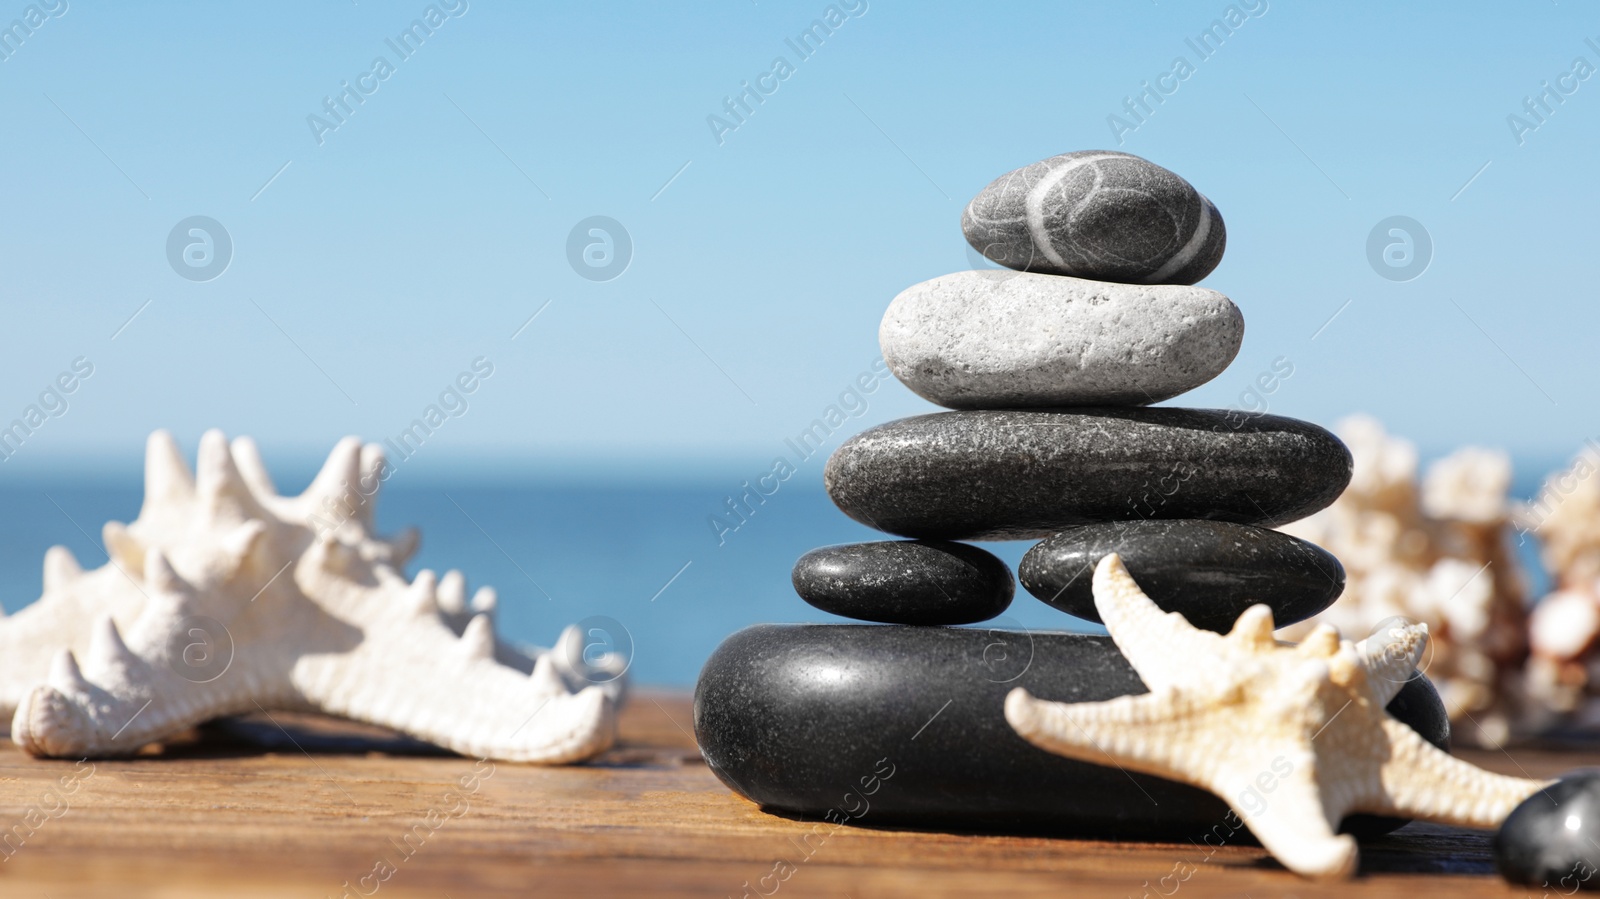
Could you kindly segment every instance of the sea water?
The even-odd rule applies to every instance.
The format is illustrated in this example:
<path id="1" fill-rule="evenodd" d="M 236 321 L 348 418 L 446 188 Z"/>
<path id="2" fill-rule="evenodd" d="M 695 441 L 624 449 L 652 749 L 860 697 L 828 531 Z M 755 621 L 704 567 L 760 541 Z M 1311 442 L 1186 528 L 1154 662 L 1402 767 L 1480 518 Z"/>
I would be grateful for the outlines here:
<path id="1" fill-rule="evenodd" d="M 500 633 L 521 642 L 548 646 L 567 624 L 593 619 L 596 648 L 608 645 L 632 655 L 630 674 L 637 683 L 689 688 L 709 653 L 730 633 L 754 623 L 839 621 L 801 602 L 790 586 L 790 568 L 801 554 L 820 545 L 875 539 L 882 536 L 838 512 L 821 488 L 819 472 L 807 472 L 756 506 L 736 532 L 720 534 L 707 521 L 714 512 L 727 516 L 724 481 L 636 478 L 610 484 L 589 476 L 569 480 L 476 472 L 458 481 L 394 479 L 380 494 L 377 514 L 380 533 L 417 525 L 423 533 L 421 549 L 406 571 L 460 569 L 467 574 L 469 591 L 487 583 L 498 590 Z M 106 563 L 99 534 L 104 521 L 136 518 L 143 490 L 137 474 L 63 473 L 0 484 L 0 603 L 12 613 L 39 596 L 43 553 L 52 544 L 65 544 L 87 569 Z M 1073 619 L 1044 605 L 1020 589 L 1011 609 L 998 621 L 980 625 L 1105 633 L 1098 625 Z M 1014 568 L 1031 542 L 983 543 Z M 1519 471 L 1514 495 L 1529 497 L 1550 467 Z M 296 491 L 310 478 L 309 470 L 301 479 L 280 481 L 280 487 Z M 1520 549 L 1531 566 L 1536 548 L 1530 539 Z"/>

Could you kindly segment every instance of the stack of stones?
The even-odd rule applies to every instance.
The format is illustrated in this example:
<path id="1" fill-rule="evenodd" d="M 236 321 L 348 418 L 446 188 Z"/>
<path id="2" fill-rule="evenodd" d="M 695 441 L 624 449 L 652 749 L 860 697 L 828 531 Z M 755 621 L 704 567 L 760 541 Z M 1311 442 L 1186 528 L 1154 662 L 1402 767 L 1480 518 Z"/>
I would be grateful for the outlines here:
<path id="1" fill-rule="evenodd" d="M 776 812 L 933 827 L 1072 830 L 1140 836 L 1206 830 L 1227 815 L 1218 799 L 1187 786 L 1053 756 L 1022 741 L 1003 721 L 1004 696 L 1018 685 L 1045 699 L 1092 702 L 1146 690 L 1108 637 L 950 626 L 990 620 L 1009 606 L 1015 587 L 1003 561 L 963 540 L 1041 540 L 1023 557 L 1019 579 L 1032 595 L 1071 615 L 1097 622 L 1090 586 L 1095 563 L 1114 551 L 1154 602 L 1204 628 L 1225 633 L 1248 606 L 1265 602 L 1281 626 L 1326 609 L 1343 589 L 1339 561 L 1314 545 L 1270 529 L 1328 506 L 1349 482 L 1352 458 L 1335 436 L 1309 423 L 1271 415 L 1145 405 L 1176 397 L 1218 376 L 1236 357 L 1243 335 L 1243 317 L 1227 296 L 1191 285 L 1216 268 L 1226 236 L 1217 208 L 1180 176 L 1128 153 L 1086 151 L 1053 157 L 997 178 L 967 206 L 961 226 L 971 246 L 1006 269 L 959 272 L 910 287 L 891 302 L 880 328 L 880 346 L 893 373 L 913 392 L 951 410 L 894 421 L 855 436 L 834 452 L 824 472 L 827 490 L 842 512 L 876 529 L 910 539 L 826 547 L 804 555 L 792 574 L 800 597 L 820 609 L 875 625 L 762 625 L 732 635 L 709 660 L 696 691 L 697 736 L 713 770 L 734 790 Z M 1410 681 L 1389 710 L 1439 745 L 1448 739 L 1443 709 L 1425 678 Z"/>

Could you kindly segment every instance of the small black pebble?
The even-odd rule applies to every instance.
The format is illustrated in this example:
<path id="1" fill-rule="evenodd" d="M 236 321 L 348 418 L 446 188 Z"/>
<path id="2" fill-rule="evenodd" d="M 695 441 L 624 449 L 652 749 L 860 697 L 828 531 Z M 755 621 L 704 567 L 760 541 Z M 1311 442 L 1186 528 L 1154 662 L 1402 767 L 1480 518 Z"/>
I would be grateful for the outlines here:
<path id="1" fill-rule="evenodd" d="M 975 546 L 943 541 L 918 540 L 868 542 L 824 547 L 807 552 L 794 566 L 792 580 L 797 593 L 810 605 L 830 613 L 865 621 L 913 625 L 957 625 L 986 621 L 999 615 L 1011 604 L 1015 584 L 1010 570 L 1002 560 Z"/>
<path id="2" fill-rule="evenodd" d="M 1600 889 L 1600 769 L 1586 769 L 1566 774 L 1560 781 L 1528 798 L 1508 816 L 1494 838 L 1493 849 L 1498 870 L 1509 881 L 1569 894 L 1579 889 Z"/>

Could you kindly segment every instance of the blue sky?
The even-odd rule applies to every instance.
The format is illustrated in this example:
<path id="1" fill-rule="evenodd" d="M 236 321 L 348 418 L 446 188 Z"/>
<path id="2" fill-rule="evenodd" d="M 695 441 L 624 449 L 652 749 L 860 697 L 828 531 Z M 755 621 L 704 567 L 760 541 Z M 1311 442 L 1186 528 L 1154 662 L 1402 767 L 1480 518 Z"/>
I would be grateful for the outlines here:
<path id="1" fill-rule="evenodd" d="M 82 356 L 94 370 L 0 471 L 5 478 L 82 459 L 136 458 L 150 429 L 170 427 L 189 448 L 207 426 L 256 436 L 270 456 L 318 455 L 347 432 L 375 441 L 400 432 L 480 357 L 494 368 L 418 455 L 417 469 L 447 475 L 471 459 L 539 471 L 648 476 L 705 469 L 754 473 L 875 360 L 878 319 L 897 291 L 971 264 L 958 227 L 961 206 L 994 176 L 1057 152 L 1108 147 L 1143 155 L 1187 177 L 1219 206 L 1229 226 L 1228 255 L 1204 284 L 1230 295 L 1244 312 L 1248 334 L 1233 368 L 1176 404 L 1228 407 L 1281 355 L 1295 372 L 1269 399 L 1271 411 L 1325 423 L 1365 410 L 1434 451 L 1472 442 L 1557 458 L 1600 430 L 1588 392 L 1600 378 L 1593 276 L 1600 79 L 1571 77 L 1578 57 L 1600 66 L 1600 15 L 1588 4 L 1237 4 L 1244 21 L 1203 61 L 1187 41 L 1228 13 L 1230 3 L 966 4 L 863 0 L 807 59 L 787 43 L 828 10 L 823 1 L 725 0 L 690 5 L 461 3 L 404 59 L 388 43 L 428 8 L 424 2 L 115 5 L 64 0 L 0 64 L 0 317 L 0 419 L 11 420 Z M 1406 283 L 1381 278 L 1367 259 L 1368 232 L 1394 214 L 1421 222 L 1434 247 L 1426 271 Z M 597 214 L 623 223 L 633 248 L 625 271 L 608 282 L 581 278 L 568 258 L 568 232 Z M 182 278 L 167 256 L 168 233 L 191 215 L 220 221 L 233 244 L 226 270 L 208 282 Z M 1119 146 L 1107 119 L 1181 56 L 1195 69 Z M 792 70 L 747 120 L 719 136 L 706 120 L 784 56 Z M 1506 119 L 1561 75 L 1574 90 L 1519 143 Z M 890 381 L 846 432 L 933 407 Z M 377 88 L 334 130 L 307 123 L 346 82 Z M 27 2 L 0 0 L 0 24 L 29 15 Z"/>

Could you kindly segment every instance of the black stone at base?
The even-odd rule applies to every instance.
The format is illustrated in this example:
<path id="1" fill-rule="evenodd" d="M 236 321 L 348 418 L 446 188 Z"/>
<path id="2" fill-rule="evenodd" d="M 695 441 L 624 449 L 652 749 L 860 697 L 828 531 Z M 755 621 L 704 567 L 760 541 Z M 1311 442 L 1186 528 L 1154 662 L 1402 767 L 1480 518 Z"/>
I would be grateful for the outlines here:
<path id="1" fill-rule="evenodd" d="M 867 825 L 889 825 L 948 830 L 1070 834 L 1139 839 L 1197 836 L 1222 825 L 1230 843 L 1250 838 L 1226 805 L 1213 794 L 1163 779 L 1058 757 L 1025 742 L 1004 720 L 1003 699 L 1014 686 L 1056 701 L 1096 701 L 1148 691 L 1108 637 L 977 628 L 935 628 L 882 625 L 756 625 L 732 635 L 712 654 L 701 674 L 693 700 L 696 736 L 709 766 L 726 785 L 769 811 Z M 1390 712 L 1440 748 L 1448 748 L 1449 724 L 1439 697 L 1425 677 L 1418 674 L 1389 706 Z M 1362 836 L 1386 833 L 1404 821 L 1352 815 L 1344 829 Z"/>

